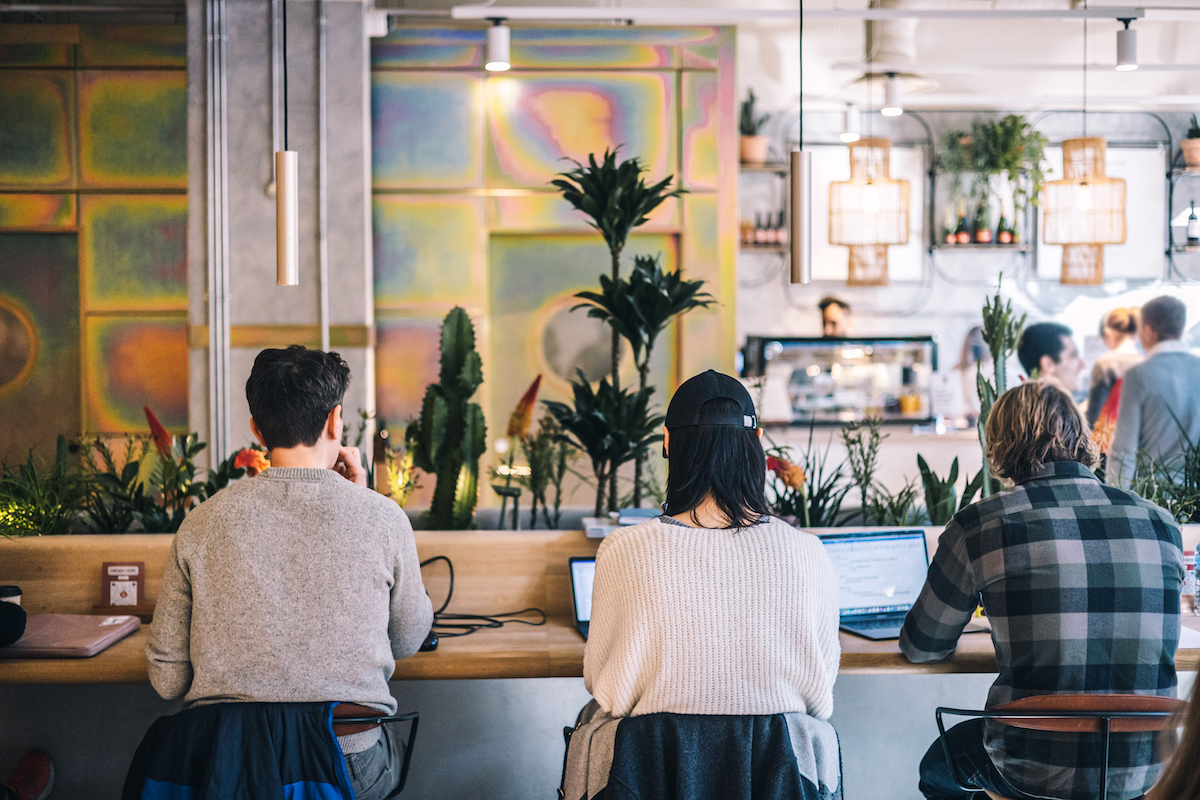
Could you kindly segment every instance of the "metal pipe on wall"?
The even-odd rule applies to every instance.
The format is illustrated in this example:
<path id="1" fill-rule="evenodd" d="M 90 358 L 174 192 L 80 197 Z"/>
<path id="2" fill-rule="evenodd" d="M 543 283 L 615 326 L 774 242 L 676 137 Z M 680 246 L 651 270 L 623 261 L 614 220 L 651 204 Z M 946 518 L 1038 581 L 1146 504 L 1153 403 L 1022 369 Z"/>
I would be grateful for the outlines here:
<path id="1" fill-rule="evenodd" d="M 209 336 L 208 345 L 208 408 L 211 463 L 218 463 L 229 455 L 232 445 L 230 386 L 230 338 L 228 175 L 228 131 L 226 87 L 226 47 L 228 39 L 225 0 L 207 0 L 205 7 L 206 46 L 207 154 L 206 194 L 207 206 L 207 316 Z"/>
<path id="2" fill-rule="evenodd" d="M 318 7 L 318 156 L 318 226 L 318 268 L 319 322 L 321 337 L 321 349 L 327 352 L 330 348 L 328 249 L 328 205 L 327 134 L 328 130 L 327 107 L 327 79 L 328 45 L 327 0 L 318 0 Z"/>

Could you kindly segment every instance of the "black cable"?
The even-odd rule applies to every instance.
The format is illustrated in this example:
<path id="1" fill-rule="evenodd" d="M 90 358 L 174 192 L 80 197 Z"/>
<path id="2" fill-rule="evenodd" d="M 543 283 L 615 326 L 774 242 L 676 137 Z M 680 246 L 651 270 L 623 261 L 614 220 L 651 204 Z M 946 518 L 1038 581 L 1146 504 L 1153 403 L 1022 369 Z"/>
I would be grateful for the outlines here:
<path id="1" fill-rule="evenodd" d="M 803 109 L 803 95 L 804 91 L 803 64 L 803 47 L 804 17 L 803 0 L 799 0 L 799 83 L 800 87 L 799 92 L 799 119 L 798 142 L 799 149 L 803 150 L 804 143 L 803 128 L 804 130 Z"/>
<path id="2" fill-rule="evenodd" d="M 447 556 L 438 555 L 419 563 L 421 568 L 438 561 L 445 561 L 449 571 L 449 588 L 445 600 L 434 612 L 433 628 L 440 638 L 449 638 L 465 636 L 484 628 L 499 628 L 508 623 L 517 623 L 532 626 L 541 626 L 546 624 L 547 616 L 541 608 L 531 607 L 516 611 L 485 615 L 481 614 L 449 613 L 445 611 L 452 599 L 454 587 L 454 572 L 452 563 Z M 533 621 L 517 618 L 523 615 L 533 613 L 540 615 L 540 621 Z"/>
<path id="3" fill-rule="evenodd" d="M 280 0 L 282 8 L 282 55 L 283 77 L 283 128 L 284 150 L 288 151 L 288 78 L 287 55 L 287 17 L 286 0 Z"/>

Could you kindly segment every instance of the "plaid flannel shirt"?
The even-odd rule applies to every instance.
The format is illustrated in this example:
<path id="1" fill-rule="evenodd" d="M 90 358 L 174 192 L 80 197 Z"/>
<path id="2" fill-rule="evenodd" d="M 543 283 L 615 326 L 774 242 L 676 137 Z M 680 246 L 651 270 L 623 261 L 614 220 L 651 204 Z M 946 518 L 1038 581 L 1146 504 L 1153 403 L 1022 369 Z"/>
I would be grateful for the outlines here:
<path id="1" fill-rule="evenodd" d="M 988 694 L 987 707 L 1030 696 L 1057 693 L 1133 693 L 1175 696 L 1176 681 L 1174 662 L 1180 627 L 1180 594 L 1184 571 L 1180 528 L 1165 510 L 1133 494 L 1105 486 L 1083 464 L 1069 461 L 1046 464 L 1028 481 L 960 510 L 943 532 L 923 590 L 904 622 L 899 647 L 911 661 L 926 662 L 949 657 L 980 600 L 991 622 L 999 675 Z M 1057 798 L 1095 798 L 1099 784 L 1100 736 L 1040 732 L 987 723 L 984 743 L 995 766 L 1015 787 L 1034 795 Z M 1143 794 L 1160 774 L 1153 733 L 1114 736 L 1110 753 L 1109 797 L 1122 800 Z"/>

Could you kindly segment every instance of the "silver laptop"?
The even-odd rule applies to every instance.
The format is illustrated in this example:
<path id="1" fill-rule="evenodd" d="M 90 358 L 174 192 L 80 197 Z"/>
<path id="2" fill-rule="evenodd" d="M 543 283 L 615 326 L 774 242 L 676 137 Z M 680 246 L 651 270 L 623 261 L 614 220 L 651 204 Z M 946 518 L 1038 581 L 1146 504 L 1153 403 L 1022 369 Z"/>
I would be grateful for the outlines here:
<path id="1" fill-rule="evenodd" d="M 569 563 L 573 595 L 573 602 L 576 628 L 586 641 L 588 635 L 592 602 L 592 597 L 595 569 L 595 557 L 571 557 Z"/>
<path id="2" fill-rule="evenodd" d="M 887 531 L 850 531 L 821 535 L 838 577 L 840 626 L 842 630 L 873 640 L 898 639 L 906 615 L 915 602 L 924 584 L 929 564 L 924 532 L 920 530 L 891 530 Z M 986 630 L 973 623 L 966 630 Z"/>

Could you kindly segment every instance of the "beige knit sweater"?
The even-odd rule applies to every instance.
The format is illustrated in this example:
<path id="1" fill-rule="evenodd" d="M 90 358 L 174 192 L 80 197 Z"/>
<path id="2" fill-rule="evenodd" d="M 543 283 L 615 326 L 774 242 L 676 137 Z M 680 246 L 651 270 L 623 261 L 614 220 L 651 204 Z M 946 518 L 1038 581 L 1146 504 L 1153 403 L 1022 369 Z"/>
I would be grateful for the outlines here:
<path id="1" fill-rule="evenodd" d="M 824 720 L 832 714 L 832 689 L 840 661 L 836 573 L 818 538 L 770 517 L 764 522 L 746 529 L 713 530 L 669 524 L 658 519 L 610 533 L 599 547 L 589 635 L 584 658 L 584 682 L 603 710 L 617 717 L 660 712 L 733 715 L 802 712 Z"/>

